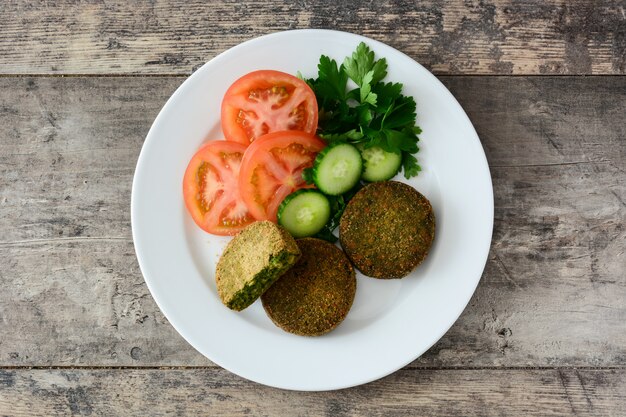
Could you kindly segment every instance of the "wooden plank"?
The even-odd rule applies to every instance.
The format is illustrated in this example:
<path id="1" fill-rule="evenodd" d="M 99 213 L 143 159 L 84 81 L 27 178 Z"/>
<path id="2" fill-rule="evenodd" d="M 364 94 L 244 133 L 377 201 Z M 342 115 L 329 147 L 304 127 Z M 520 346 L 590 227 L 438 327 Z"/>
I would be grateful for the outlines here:
<path id="1" fill-rule="evenodd" d="M 623 265 L 626 242 L 626 183 L 623 169 L 626 164 L 626 128 L 623 117 L 626 111 L 626 79 L 621 77 L 549 78 L 499 77 L 444 77 L 444 81 L 467 109 L 481 137 L 492 167 L 496 206 L 494 239 L 485 274 L 469 307 L 445 337 L 411 366 L 415 367 L 466 366 L 614 366 L 626 362 L 626 278 Z M 71 78 L 2 78 L 0 84 L 0 261 L 0 366 L 65 365 L 157 366 L 210 365 L 175 333 L 158 310 L 144 284 L 133 255 L 128 207 L 133 169 L 143 138 L 160 107 L 182 78 Z"/>
<path id="2" fill-rule="evenodd" d="M 618 370 L 403 370 L 381 380 L 360 387 L 330 392 L 294 392 L 270 388 L 246 381 L 220 369 L 154 370 L 105 370 L 69 369 L 65 370 L 0 370 L 0 414 L 13 416 L 48 415 L 183 415 L 208 414 L 215 416 L 249 415 L 254 416 L 405 416 L 415 415 L 428 416 L 446 415 L 451 416 L 479 415 L 484 416 L 520 415 L 529 416 L 622 416 L 626 402 L 626 370 Z"/>
<path id="3" fill-rule="evenodd" d="M 208 4 L 204 1 L 162 0 L 147 2 L 76 2 L 72 0 L 38 2 L 16 0 L 0 2 L 0 72 L 6 74 L 188 74 L 215 55 L 243 41 L 265 34 L 283 30 L 309 28 L 328 28 L 363 34 L 398 48 L 438 74 L 624 74 L 626 70 L 626 17 L 623 0 L 586 1 L 536 0 L 453 1 L 395 2 L 339 2 L 326 0 L 317 2 L 249 1 L 243 3 L 221 0 Z"/>

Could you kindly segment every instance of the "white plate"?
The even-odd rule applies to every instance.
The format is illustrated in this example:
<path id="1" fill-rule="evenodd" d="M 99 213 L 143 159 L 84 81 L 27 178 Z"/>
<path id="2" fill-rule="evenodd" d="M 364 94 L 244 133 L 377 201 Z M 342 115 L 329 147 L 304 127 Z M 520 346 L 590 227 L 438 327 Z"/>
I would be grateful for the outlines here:
<path id="1" fill-rule="evenodd" d="M 164 106 L 147 135 L 138 161 L 133 184 L 131 211 L 134 244 L 144 278 L 159 307 L 178 332 L 196 349 L 215 363 L 242 377 L 270 386 L 299 390 L 329 390 L 359 385 L 385 376 L 415 360 L 445 334 L 464 309 L 479 282 L 487 257 L 491 239 L 493 219 L 493 193 L 488 165 L 477 134 L 458 102 L 433 75 L 406 55 L 382 43 L 353 34 L 324 30 L 301 30 L 271 34 L 243 43 L 217 56 L 198 70 L 181 85 Z M 230 84 L 245 73 L 258 69 L 275 69 L 294 74 L 298 71 L 308 77 L 314 76 L 320 55 L 325 54 L 341 62 L 362 40 L 380 57 L 386 57 L 389 67 L 388 79 L 404 83 L 404 93 L 415 97 L 418 104 L 418 123 L 423 129 L 418 157 L 423 171 L 408 183 L 429 198 L 434 208 L 437 225 L 434 245 L 426 261 L 409 276 L 399 280 L 377 280 L 357 274 L 357 291 L 353 307 L 344 322 L 333 332 L 318 338 L 296 337 L 275 327 L 265 314 L 259 301 L 239 314 L 221 305 L 213 279 L 216 262 L 228 239 L 209 235 L 197 228 L 185 210 L 182 194 L 182 179 L 188 161 L 204 141 L 222 138 L 219 118 L 221 98 Z"/>

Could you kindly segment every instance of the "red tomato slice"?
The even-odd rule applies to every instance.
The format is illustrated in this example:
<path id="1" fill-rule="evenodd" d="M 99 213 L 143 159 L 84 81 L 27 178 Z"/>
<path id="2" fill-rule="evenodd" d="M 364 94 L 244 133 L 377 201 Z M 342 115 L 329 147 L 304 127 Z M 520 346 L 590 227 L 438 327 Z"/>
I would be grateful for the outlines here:
<path id="1" fill-rule="evenodd" d="M 239 186 L 242 196 L 252 215 L 258 220 L 267 220 L 276 221 L 278 208 L 280 204 L 286 196 L 298 189 L 309 187 L 302 178 L 302 171 L 306 168 L 311 167 L 318 152 L 327 145 L 315 136 L 299 131 L 283 131 L 268 134 L 258 138 L 248 147 L 243 157 L 239 179 Z"/>
<path id="2" fill-rule="evenodd" d="M 186 207 L 197 225 L 208 233 L 219 235 L 233 235 L 254 221 L 241 197 L 238 180 L 242 158 L 246 149 L 244 145 L 235 142 L 221 141 L 210 141 L 200 148 L 190 161 L 185 173 L 183 181 L 183 193 Z"/>
<path id="3" fill-rule="evenodd" d="M 315 94 L 305 82 L 289 74 L 271 70 L 260 70 L 249 73 L 237 80 L 227 91 L 222 102 L 221 117 L 222 129 L 227 140 L 234 141 L 247 145 L 262 135 L 276 131 L 293 130 L 303 131 L 312 134 L 316 132 L 318 117 L 318 109 Z"/>

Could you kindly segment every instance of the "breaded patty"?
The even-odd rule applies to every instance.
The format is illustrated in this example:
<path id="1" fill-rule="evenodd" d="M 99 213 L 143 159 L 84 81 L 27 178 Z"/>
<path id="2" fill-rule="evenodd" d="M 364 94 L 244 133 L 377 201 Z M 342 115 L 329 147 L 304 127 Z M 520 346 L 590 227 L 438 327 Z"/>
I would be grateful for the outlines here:
<path id="1" fill-rule="evenodd" d="M 356 290 L 356 279 L 353 267 L 342 251 L 331 243 L 316 238 L 304 238 L 296 241 L 301 251 L 302 255 L 295 265 L 271 286 L 261 297 L 265 310 L 273 322 L 279 327 L 288 332 L 305 336 L 319 336 L 332 330 L 343 321 L 352 305 Z"/>
<path id="2" fill-rule="evenodd" d="M 433 241 L 435 232 L 435 218 L 430 202 L 421 194 L 409 185 L 393 181 L 371 183 L 359 191 L 349 202 L 340 220 L 339 235 L 342 247 L 356 268 L 368 276 L 378 278 L 401 278 L 407 275 L 426 258 Z"/>
<path id="3" fill-rule="evenodd" d="M 254 302 L 264 292 L 288 269 L 295 264 L 300 255 L 300 251 L 293 237 L 281 227 L 269 221 L 261 221 L 250 224 L 230 241 L 218 262 L 216 270 L 216 284 L 219 295 L 223 303 L 231 309 L 239 311 L 244 309 Z"/>

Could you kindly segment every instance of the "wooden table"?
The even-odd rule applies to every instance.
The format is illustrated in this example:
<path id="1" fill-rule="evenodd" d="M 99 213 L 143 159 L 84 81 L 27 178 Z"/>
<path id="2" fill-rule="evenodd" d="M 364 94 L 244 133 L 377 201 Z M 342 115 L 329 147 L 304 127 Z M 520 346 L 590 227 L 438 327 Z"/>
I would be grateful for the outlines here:
<path id="1" fill-rule="evenodd" d="M 157 415 L 174 414 L 319 416 L 499 415 L 626 415 L 626 3 L 622 1 L 565 1 L 515 0 L 395 2 L 281 1 L 88 1 L 56 0 L 41 2 L 6 0 L 0 4 L 0 415 Z M 495 194 L 495 226 L 490 256 L 478 290 L 457 323 L 432 349 L 404 369 L 365 386 L 334 392 L 305 393 L 284 391 L 249 382 L 214 365 L 184 342 L 157 308 L 139 271 L 132 244 L 129 208 L 131 182 L 137 157 L 148 129 L 169 95 L 199 66 L 223 50 L 256 36 L 281 30 L 312 27 L 338 29 L 362 34 L 395 46 L 433 71 L 460 101 L 476 127 L 489 161 Z"/>

